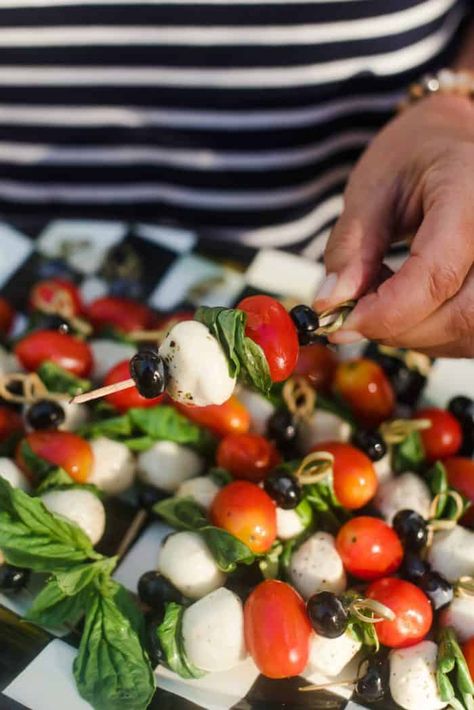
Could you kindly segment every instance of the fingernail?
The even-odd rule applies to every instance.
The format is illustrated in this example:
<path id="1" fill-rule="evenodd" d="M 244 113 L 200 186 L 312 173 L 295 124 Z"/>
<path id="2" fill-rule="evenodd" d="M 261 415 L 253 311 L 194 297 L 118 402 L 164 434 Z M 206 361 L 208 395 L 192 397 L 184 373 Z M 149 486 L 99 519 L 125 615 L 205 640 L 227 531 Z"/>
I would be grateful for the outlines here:
<path id="1" fill-rule="evenodd" d="M 331 342 L 338 344 L 349 344 L 357 342 L 363 339 L 363 335 L 356 331 L 351 331 L 341 330 L 332 334 L 330 337 Z"/>
<path id="2" fill-rule="evenodd" d="M 339 276 L 335 273 L 330 273 L 325 278 L 317 292 L 314 301 L 326 300 L 330 298 L 331 294 L 335 289 L 337 282 Z"/>

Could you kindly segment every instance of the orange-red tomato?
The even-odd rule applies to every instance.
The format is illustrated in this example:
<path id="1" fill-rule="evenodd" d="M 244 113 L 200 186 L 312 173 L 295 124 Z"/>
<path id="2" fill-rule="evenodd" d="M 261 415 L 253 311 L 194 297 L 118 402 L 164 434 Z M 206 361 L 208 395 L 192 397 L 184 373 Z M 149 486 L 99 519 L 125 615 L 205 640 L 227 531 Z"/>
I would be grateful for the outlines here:
<path id="1" fill-rule="evenodd" d="M 0 333 L 7 335 L 10 331 L 12 326 L 15 314 L 13 309 L 6 299 L 4 297 L 0 297 Z"/>
<path id="2" fill-rule="evenodd" d="M 303 600 L 291 586 L 283 582 L 275 580 L 267 580 L 260 583 L 251 593 L 247 599 L 244 608 L 244 629 L 246 646 L 259 670 L 264 676 L 275 679 L 296 676 L 303 671 L 308 661 L 310 636 L 312 631 Z"/>
<path id="3" fill-rule="evenodd" d="M 474 637 L 469 638 L 462 646 L 462 651 L 464 655 L 468 668 L 471 677 L 474 681 Z"/>
<path id="4" fill-rule="evenodd" d="M 81 296 L 77 286 L 67 279 L 59 278 L 53 278 L 37 282 L 33 287 L 30 294 L 30 307 L 41 311 L 46 306 L 50 305 L 57 299 L 61 303 L 71 307 L 71 315 L 78 315 L 83 311 L 83 306 Z"/>
<path id="5" fill-rule="evenodd" d="M 336 538 L 336 547 L 346 570 L 355 577 L 363 580 L 370 581 L 395 572 L 401 564 L 403 556 L 403 547 L 396 533 L 390 526 L 380 519 L 368 516 L 360 516 L 350 520 L 341 527 Z"/>
<path id="6" fill-rule="evenodd" d="M 299 347 L 296 329 L 291 318 L 283 306 L 273 297 L 262 295 L 246 297 L 237 305 L 237 309 L 244 311 L 247 315 L 246 335 L 261 347 L 268 362 L 271 378 L 275 382 L 279 382 L 288 378 L 294 371 L 298 357 Z"/>
<path id="7" fill-rule="evenodd" d="M 34 371 L 45 361 L 52 361 L 66 370 L 80 377 L 86 377 L 90 372 L 93 360 L 91 349 L 87 343 L 71 335 L 52 330 L 39 330 L 28 334 L 15 345 L 15 353 L 25 370 Z"/>
<path id="8" fill-rule="evenodd" d="M 95 329 L 99 331 L 105 327 L 112 327 L 124 332 L 130 332 L 136 330 L 145 330 L 151 328 L 155 321 L 155 316 L 149 307 L 144 304 L 126 298 L 109 296 L 105 296 L 97 299 L 90 304 L 87 309 L 87 315 Z"/>
<path id="9" fill-rule="evenodd" d="M 165 394 L 159 396 L 155 398 L 145 398 L 139 392 L 135 385 L 131 387 L 108 395 L 104 399 L 122 413 L 133 407 L 153 407 L 163 401 Z M 104 387 L 130 378 L 129 361 L 125 360 L 115 365 L 108 373 L 104 380 Z"/>
<path id="10" fill-rule="evenodd" d="M 0 442 L 3 442 L 11 436 L 23 431 L 23 420 L 20 414 L 16 411 L 6 406 L 0 405 Z"/>
<path id="11" fill-rule="evenodd" d="M 322 344 L 316 343 L 300 348 L 298 359 L 295 369 L 295 374 L 303 375 L 317 391 L 330 392 L 337 366 L 337 357 L 333 350 Z"/>
<path id="12" fill-rule="evenodd" d="M 460 523 L 469 527 L 474 527 L 474 460 L 466 457 L 456 456 L 442 460 L 446 470 L 449 484 L 457 490 L 471 502 L 471 505 L 462 517 Z"/>
<path id="13" fill-rule="evenodd" d="M 213 524 L 228 531 L 248 546 L 255 553 L 264 553 L 270 548 L 276 538 L 276 513 L 275 504 L 265 491 L 255 484 L 247 481 L 234 481 L 222 488 L 215 497 L 210 512 L 210 517 Z"/>
<path id="14" fill-rule="evenodd" d="M 323 442 L 314 447 L 312 451 L 326 451 L 334 455 L 333 474 L 333 483 L 335 495 L 342 506 L 351 509 L 357 509 L 368 503 L 375 494 L 378 484 L 377 475 L 372 462 L 363 452 L 351 445 L 339 442 Z"/>
<path id="15" fill-rule="evenodd" d="M 366 592 L 367 597 L 383 604 L 394 612 L 396 618 L 392 621 L 384 620 L 376 624 L 376 630 L 380 643 L 391 648 L 401 648 L 413 645 L 424 639 L 431 627 L 433 616 L 431 605 L 426 595 L 412 583 L 393 577 L 387 577 L 373 582 L 368 588 Z"/>
<path id="16" fill-rule="evenodd" d="M 414 418 L 421 419 L 427 419 L 431 421 L 431 428 L 421 431 L 421 437 L 427 461 L 431 462 L 455 455 L 461 447 L 462 441 L 462 431 L 461 426 L 458 421 L 449 411 L 433 407 L 429 407 L 420 410 L 415 413 Z"/>
<path id="17" fill-rule="evenodd" d="M 367 427 L 375 427 L 392 415 L 394 410 L 395 398 L 392 386 L 383 369 L 375 361 L 364 358 L 360 358 L 339 363 L 336 370 L 333 387 L 335 392 L 345 400 L 360 423 Z"/>
<path id="18" fill-rule="evenodd" d="M 200 407 L 185 405 L 178 402 L 173 402 L 173 405 L 182 413 L 190 419 L 200 425 L 209 428 L 212 432 L 221 437 L 231 433 L 244 433 L 248 431 L 250 426 L 250 415 L 248 411 L 236 396 L 232 395 L 227 401 L 220 405 L 212 405 L 204 407 Z"/>
<path id="19" fill-rule="evenodd" d="M 71 432 L 57 430 L 51 431 L 33 431 L 24 438 L 35 455 L 51 463 L 61 467 L 78 483 L 85 483 L 89 476 L 93 461 L 93 452 L 88 441 Z M 34 478 L 22 456 L 20 443 L 16 455 L 17 464 L 30 478 Z"/>
<path id="20" fill-rule="evenodd" d="M 228 435 L 221 441 L 217 450 L 216 458 L 218 466 L 228 470 L 234 478 L 247 480 L 257 483 L 263 480 L 266 476 L 281 460 L 280 455 L 272 443 L 260 435 L 248 433 L 234 433 Z"/>

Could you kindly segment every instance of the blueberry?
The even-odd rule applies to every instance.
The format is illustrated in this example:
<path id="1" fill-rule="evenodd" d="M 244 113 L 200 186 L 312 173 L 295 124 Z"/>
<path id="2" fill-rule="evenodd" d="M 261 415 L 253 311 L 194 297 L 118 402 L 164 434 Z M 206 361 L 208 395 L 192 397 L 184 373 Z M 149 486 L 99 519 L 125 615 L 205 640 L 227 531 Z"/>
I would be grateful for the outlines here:
<path id="1" fill-rule="evenodd" d="M 340 599 L 334 593 L 327 591 L 322 591 L 310 597 L 307 603 L 307 610 L 310 621 L 317 634 L 329 638 L 336 638 L 342 635 L 346 631 L 348 623 L 348 614 Z"/>
<path id="2" fill-rule="evenodd" d="M 474 421 L 474 402 L 471 398 L 464 396 L 460 395 L 455 397 L 451 399 L 448 405 L 448 409 L 458 420 L 462 420 L 467 418 Z"/>
<path id="3" fill-rule="evenodd" d="M 387 447 L 383 438 L 377 431 L 371 430 L 357 429 L 352 436 L 352 442 L 356 447 L 360 449 L 374 462 L 381 460 L 387 454 Z"/>
<path id="4" fill-rule="evenodd" d="M 415 551 L 422 549 L 426 545 L 428 534 L 426 522 L 422 516 L 415 511 L 406 509 L 398 511 L 393 520 L 392 525 L 405 547 Z"/>
<path id="5" fill-rule="evenodd" d="M 290 444 L 294 444 L 297 434 L 297 425 L 294 416 L 286 409 L 280 409 L 273 413 L 269 419 L 267 425 L 267 436 L 276 443 L 277 447 L 285 448 Z"/>
<path id="6" fill-rule="evenodd" d="M 419 580 L 418 585 L 430 599 L 433 609 L 436 611 L 450 604 L 453 598 L 453 586 L 443 577 L 438 573 L 434 571 L 430 571 Z"/>
<path id="7" fill-rule="evenodd" d="M 138 581 L 138 594 L 141 601 L 156 610 L 161 610 L 166 602 L 172 602 L 183 603 L 184 599 L 180 591 L 173 586 L 165 577 L 155 570 L 142 574 Z"/>
<path id="8" fill-rule="evenodd" d="M 319 326 L 319 322 L 318 315 L 309 307 L 305 305 L 297 305 L 290 310 L 290 315 L 296 328 L 300 345 L 309 345 L 312 341 L 312 334 L 316 331 Z"/>
<path id="9" fill-rule="evenodd" d="M 132 357 L 130 364 L 130 373 L 135 382 L 137 389 L 142 396 L 149 399 L 156 397 L 162 394 L 166 388 L 167 378 L 164 362 L 156 352 L 149 350 L 141 350 Z"/>
<path id="10" fill-rule="evenodd" d="M 355 693 L 359 700 L 369 703 L 374 703 L 383 699 L 387 693 L 389 680 L 389 673 L 388 662 L 386 658 L 379 658 L 376 656 L 368 661 L 368 665 L 364 674 L 357 682 L 355 688 Z"/>
<path id="11" fill-rule="evenodd" d="M 264 482 L 264 488 L 267 493 L 276 503 L 280 508 L 287 509 L 292 509 L 296 507 L 301 500 L 301 490 L 295 478 L 290 474 L 283 471 L 276 471 L 267 476 Z"/>
<path id="12" fill-rule="evenodd" d="M 65 417 L 65 413 L 63 407 L 57 402 L 53 400 L 41 399 L 33 403 L 28 409 L 25 416 L 27 424 L 34 430 L 53 430 L 58 429 L 64 423 Z"/>
<path id="13" fill-rule="evenodd" d="M 430 571 L 430 564 L 421 559 L 417 553 L 407 550 L 405 553 L 401 569 L 401 572 L 404 578 L 416 584 Z"/>
<path id="14" fill-rule="evenodd" d="M 2 564 L 0 567 L 0 591 L 6 594 L 13 594 L 18 592 L 25 587 L 29 580 L 30 575 L 30 571 L 27 569 L 17 567 L 7 564 Z"/>

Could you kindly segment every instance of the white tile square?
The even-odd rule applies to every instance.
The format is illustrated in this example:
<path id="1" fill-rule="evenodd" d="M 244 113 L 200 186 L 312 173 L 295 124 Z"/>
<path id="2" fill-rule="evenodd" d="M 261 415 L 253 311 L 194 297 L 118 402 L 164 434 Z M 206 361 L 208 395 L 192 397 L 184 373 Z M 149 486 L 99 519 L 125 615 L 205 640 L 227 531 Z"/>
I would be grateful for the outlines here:
<path id="1" fill-rule="evenodd" d="M 191 231 L 162 225 L 137 224 L 134 232 L 140 237 L 157 245 L 162 246 L 176 253 L 182 254 L 191 251 L 197 240 L 196 234 Z"/>
<path id="2" fill-rule="evenodd" d="M 427 385 L 423 395 L 423 399 L 438 406 L 445 407 L 450 399 L 457 395 L 463 395 L 474 399 L 474 359 L 448 359 L 442 358 L 435 361 L 429 376 Z"/>
<path id="3" fill-rule="evenodd" d="M 154 522 L 149 525 L 145 531 L 127 553 L 113 575 L 115 579 L 136 594 L 138 578 L 145 572 L 157 568 L 158 554 L 162 539 L 170 532 L 172 532 L 172 528 L 160 522 Z"/>
<path id="4" fill-rule="evenodd" d="M 310 304 L 325 274 L 323 265 L 303 257 L 277 250 L 266 249 L 260 251 L 255 257 L 248 269 L 245 276 L 247 284 L 256 289 L 273 293 L 283 296 L 295 298 L 299 301 Z"/>
<path id="5" fill-rule="evenodd" d="M 0 222 L 0 287 L 4 285 L 33 251 L 33 241 L 29 238 L 5 223 Z"/>

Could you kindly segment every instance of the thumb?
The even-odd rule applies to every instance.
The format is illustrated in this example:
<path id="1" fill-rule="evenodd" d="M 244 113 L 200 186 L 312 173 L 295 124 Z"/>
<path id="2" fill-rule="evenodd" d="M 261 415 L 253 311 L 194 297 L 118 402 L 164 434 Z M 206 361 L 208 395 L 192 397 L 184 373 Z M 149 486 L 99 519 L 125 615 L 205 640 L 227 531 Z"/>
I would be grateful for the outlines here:
<path id="1" fill-rule="evenodd" d="M 351 177 L 344 196 L 344 210 L 333 229 L 326 247 L 324 259 L 327 276 L 316 295 L 314 303 L 315 310 L 320 311 L 333 307 L 346 300 L 357 298 L 365 292 L 379 275 L 383 257 L 390 242 L 395 196 L 395 188 L 385 179 L 378 174 L 368 175 L 362 162 Z"/>

